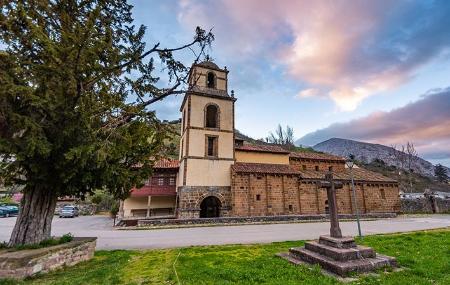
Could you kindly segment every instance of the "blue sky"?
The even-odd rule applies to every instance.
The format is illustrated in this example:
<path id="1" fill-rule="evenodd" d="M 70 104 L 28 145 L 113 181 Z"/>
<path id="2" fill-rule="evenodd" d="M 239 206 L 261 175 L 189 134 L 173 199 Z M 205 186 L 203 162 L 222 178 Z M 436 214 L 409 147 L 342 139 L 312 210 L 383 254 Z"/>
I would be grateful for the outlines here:
<path id="1" fill-rule="evenodd" d="M 241 132 L 256 138 L 264 137 L 279 124 L 293 126 L 296 136 L 302 143 L 313 144 L 342 133 L 342 137 L 389 145 L 413 141 L 416 145 L 420 155 L 435 163 L 440 162 L 450 166 L 450 112 L 436 112 L 424 104 L 436 104 L 435 100 L 444 100 L 443 106 L 449 103 L 448 89 L 450 73 L 450 1 L 277 1 L 263 0 L 167 1 L 133 0 L 135 23 L 147 26 L 146 40 L 149 46 L 157 42 L 168 47 L 177 46 L 192 39 L 194 28 L 200 26 L 206 29 L 213 28 L 216 39 L 209 53 L 219 66 L 226 66 L 230 70 L 229 85 L 238 99 L 236 106 L 236 126 Z M 163 119 L 175 119 L 180 117 L 178 110 L 182 97 L 178 96 L 164 101 L 155 106 L 158 116 Z M 407 113 L 412 109 L 431 113 L 421 115 L 421 121 L 410 119 L 418 115 Z M 386 124 L 386 117 L 399 119 L 402 124 Z M 187 53 L 178 55 L 188 64 L 193 58 Z M 364 129 L 363 135 L 354 125 Z M 426 96 L 434 96 L 432 100 L 426 100 Z M 343 124 L 346 132 L 339 132 Z"/>

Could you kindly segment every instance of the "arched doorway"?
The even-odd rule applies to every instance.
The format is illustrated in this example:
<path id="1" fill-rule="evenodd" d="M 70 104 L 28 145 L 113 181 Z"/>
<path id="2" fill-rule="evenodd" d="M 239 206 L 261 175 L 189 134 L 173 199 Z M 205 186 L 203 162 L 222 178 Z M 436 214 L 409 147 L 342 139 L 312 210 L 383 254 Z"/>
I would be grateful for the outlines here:
<path id="1" fill-rule="evenodd" d="M 208 218 L 219 217 L 220 215 L 221 204 L 220 200 L 216 197 L 212 196 L 207 196 L 209 197 L 204 198 L 200 205 L 200 218 Z"/>

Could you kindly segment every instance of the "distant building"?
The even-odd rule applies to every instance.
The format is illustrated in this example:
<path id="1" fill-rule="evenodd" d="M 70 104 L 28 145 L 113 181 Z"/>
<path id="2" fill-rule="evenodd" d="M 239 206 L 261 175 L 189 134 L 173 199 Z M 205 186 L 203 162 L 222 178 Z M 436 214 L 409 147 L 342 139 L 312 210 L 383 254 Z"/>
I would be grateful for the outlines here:
<path id="1" fill-rule="evenodd" d="M 336 179 L 344 182 L 344 188 L 337 192 L 340 213 L 354 213 L 354 208 L 351 202 L 350 174 L 343 158 L 326 154 L 307 152 L 290 152 L 277 145 L 252 145 L 244 138 L 236 135 L 234 120 L 236 98 L 228 93 L 228 70 L 219 68 L 214 62 L 206 61 L 193 66 L 189 79 L 189 90 L 185 96 L 180 109 L 182 116 L 180 150 L 179 161 L 161 161 L 155 167 L 154 176 L 150 178 L 149 183 L 141 189 L 133 189 L 130 197 L 122 203 L 121 212 L 123 217 L 155 217 L 169 216 L 181 218 L 199 218 L 208 217 L 318 214 L 326 213 L 328 208 L 326 190 L 317 187 L 317 183 L 329 171 L 333 171 Z M 395 180 L 361 168 L 353 169 L 359 209 L 363 213 L 390 212 L 398 212 L 400 208 L 398 184 Z"/>
<path id="2" fill-rule="evenodd" d="M 179 165 L 179 160 L 173 161 L 164 159 L 164 160 L 159 161 L 154 165 L 153 174 L 145 183 L 144 187 L 137 189 L 132 189 L 131 192 L 130 197 L 121 203 L 120 208 L 120 216 L 125 217 L 151 217 L 155 216 L 162 217 L 169 217 L 175 215 L 176 195 L 176 182 Z"/>

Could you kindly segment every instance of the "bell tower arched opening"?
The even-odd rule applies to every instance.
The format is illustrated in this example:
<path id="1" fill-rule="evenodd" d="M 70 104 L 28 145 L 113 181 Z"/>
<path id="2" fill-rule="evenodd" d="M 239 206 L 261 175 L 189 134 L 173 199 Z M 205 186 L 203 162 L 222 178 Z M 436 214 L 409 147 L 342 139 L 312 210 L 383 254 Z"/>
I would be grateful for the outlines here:
<path id="1" fill-rule="evenodd" d="M 217 105 L 213 104 L 210 104 L 206 106 L 205 123 L 205 127 L 210 128 L 217 128 L 219 127 L 218 122 L 219 124 L 219 119 L 218 117 L 219 113 L 219 109 Z"/>
<path id="2" fill-rule="evenodd" d="M 215 75 L 213 72 L 208 72 L 207 75 L 207 80 L 206 84 L 208 88 L 216 88 L 216 84 Z"/>

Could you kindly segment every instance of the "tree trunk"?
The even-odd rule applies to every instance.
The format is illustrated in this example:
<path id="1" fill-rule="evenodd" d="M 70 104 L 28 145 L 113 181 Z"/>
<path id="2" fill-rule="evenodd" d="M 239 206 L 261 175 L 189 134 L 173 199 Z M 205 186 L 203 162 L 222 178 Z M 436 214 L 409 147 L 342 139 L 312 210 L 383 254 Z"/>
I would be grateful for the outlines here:
<path id="1" fill-rule="evenodd" d="M 12 232 L 9 244 L 11 246 L 29 244 L 36 244 L 50 238 L 51 230 L 51 225 L 56 205 L 57 197 L 54 193 L 44 188 L 37 187 L 31 188 L 26 187 L 24 191 L 24 195 L 22 199 L 21 205 L 15 226 Z"/>

